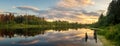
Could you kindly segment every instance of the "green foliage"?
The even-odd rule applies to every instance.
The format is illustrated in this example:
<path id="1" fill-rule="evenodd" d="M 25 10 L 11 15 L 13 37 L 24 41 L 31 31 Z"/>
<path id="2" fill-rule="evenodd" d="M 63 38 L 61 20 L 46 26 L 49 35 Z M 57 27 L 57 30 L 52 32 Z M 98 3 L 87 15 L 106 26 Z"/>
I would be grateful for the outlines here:
<path id="1" fill-rule="evenodd" d="M 120 46 L 119 42 L 120 44 L 120 39 L 119 41 L 120 37 L 120 0 L 114 1 L 116 0 L 113 0 L 110 4 L 108 8 L 108 11 L 106 16 L 102 14 L 101 15 L 98 22 L 94 24 L 94 27 L 100 28 L 104 30 L 98 31 L 98 34 L 103 35 L 108 39 L 117 43 L 114 45 L 119 46 Z"/>
<path id="2" fill-rule="evenodd" d="M 109 26 L 108 29 L 107 27 L 105 31 L 107 31 L 105 34 L 106 38 L 116 42 L 116 46 L 119 45 L 120 45 L 119 42 L 120 42 L 119 37 L 120 39 L 120 32 L 119 34 L 120 30 L 120 24 L 118 24 L 114 26 Z"/>
<path id="3" fill-rule="evenodd" d="M 120 23 L 120 14 L 119 16 L 120 12 L 120 8 L 119 10 L 120 6 L 120 2 L 119 1 L 115 1 L 113 0 L 110 4 L 108 8 L 108 11 L 106 16 L 102 14 L 101 15 L 99 19 L 98 23 L 95 24 L 99 26 L 97 27 L 102 26 L 106 26 L 115 25 Z"/>
<path id="4" fill-rule="evenodd" d="M 82 27 L 82 25 L 77 23 L 70 23 L 66 21 L 59 21 L 61 20 L 52 22 L 47 22 L 44 17 L 37 17 L 34 15 L 21 15 L 15 16 L 13 15 L 14 16 L 11 15 L 1 15 L 2 16 L 4 17 L 2 18 L 0 18 L 1 21 L 0 22 L 1 25 L 0 28 L 77 28 Z M 8 18 L 7 20 L 5 19 Z M 12 16 L 12 19 L 11 18 L 11 17 Z M 5 20 L 6 20 L 6 21 L 5 22 Z"/>
<path id="5" fill-rule="evenodd" d="M 24 23 L 22 22 L 26 19 L 22 16 L 18 16 L 14 18 L 14 21 L 17 23 Z"/>
<path id="6" fill-rule="evenodd" d="M 103 26 L 107 25 L 106 19 L 107 21 L 106 17 L 106 15 L 105 17 L 102 13 L 97 24 L 99 26 Z"/>

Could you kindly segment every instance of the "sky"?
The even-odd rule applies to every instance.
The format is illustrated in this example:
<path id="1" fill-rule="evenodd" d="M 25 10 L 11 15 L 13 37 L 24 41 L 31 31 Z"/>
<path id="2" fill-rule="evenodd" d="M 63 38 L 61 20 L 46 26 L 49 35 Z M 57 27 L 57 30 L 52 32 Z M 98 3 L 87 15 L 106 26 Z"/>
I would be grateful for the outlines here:
<path id="1" fill-rule="evenodd" d="M 106 11 L 108 6 L 110 5 L 108 4 L 112 1 L 110 0 L 0 0 L 0 12 L 13 12 L 23 14 L 27 12 L 29 14 L 35 14 L 35 15 L 40 17 L 44 17 L 49 21 L 60 20 L 72 22 L 76 22 L 80 23 L 87 24 L 93 23 L 97 21 L 100 15 L 100 13 L 104 12 Z"/>

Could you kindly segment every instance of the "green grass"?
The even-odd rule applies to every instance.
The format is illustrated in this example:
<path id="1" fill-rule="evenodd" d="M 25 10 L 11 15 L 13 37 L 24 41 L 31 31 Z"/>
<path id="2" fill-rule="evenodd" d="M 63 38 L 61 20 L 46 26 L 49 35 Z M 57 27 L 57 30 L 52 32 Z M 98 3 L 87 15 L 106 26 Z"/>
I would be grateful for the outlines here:
<path id="1" fill-rule="evenodd" d="M 115 46 L 113 41 L 112 43 L 111 41 L 106 39 L 104 36 L 98 35 L 98 37 L 103 44 L 103 46 Z"/>
<path id="2" fill-rule="evenodd" d="M 45 28 L 52 29 L 57 28 L 61 28 L 59 29 L 64 28 L 81 28 L 82 26 L 77 27 L 75 26 L 69 25 L 65 26 L 55 25 L 34 25 L 22 24 L 5 24 L 7 25 L 3 24 L 5 25 L 0 25 L 0 29 L 17 29 L 30 28 L 40 28 L 38 29 Z"/>
<path id="3" fill-rule="evenodd" d="M 102 28 L 91 28 L 89 29 L 96 30 L 97 30 L 98 37 L 102 43 L 103 45 L 104 46 L 115 46 L 115 42 L 111 41 L 113 40 L 107 39 L 105 34 L 109 32 L 106 26 L 106 28 L 104 27 L 100 27 Z"/>
<path id="4" fill-rule="evenodd" d="M 42 28 L 42 26 L 40 25 L 31 25 L 19 24 L 11 24 L 7 25 L 1 25 L 0 28 L 3 29 L 5 28 L 6 30 L 6 28 L 15 29 L 28 28 Z"/>

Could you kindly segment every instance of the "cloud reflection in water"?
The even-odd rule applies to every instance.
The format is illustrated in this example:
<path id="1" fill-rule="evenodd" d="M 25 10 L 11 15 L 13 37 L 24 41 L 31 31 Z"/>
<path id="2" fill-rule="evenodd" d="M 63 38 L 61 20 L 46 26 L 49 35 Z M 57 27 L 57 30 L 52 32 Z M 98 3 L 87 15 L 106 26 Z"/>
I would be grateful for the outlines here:
<path id="1" fill-rule="evenodd" d="M 76 29 L 70 29 L 67 31 L 56 32 L 53 30 L 54 31 L 49 31 L 47 32 L 43 35 L 37 35 L 31 40 L 23 40 L 13 43 L 16 44 L 28 45 L 35 44 L 39 44 L 39 45 L 44 43 L 45 44 L 49 43 L 50 44 L 54 45 L 55 46 L 73 46 L 84 45 L 84 41 L 83 40 L 85 39 L 83 39 L 85 35 L 86 31 L 88 33 L 89 37 L 92 37 L 93 35 L 93 31 L 89 29 L 81 28 L 83 29 L 74 30 Z"/>

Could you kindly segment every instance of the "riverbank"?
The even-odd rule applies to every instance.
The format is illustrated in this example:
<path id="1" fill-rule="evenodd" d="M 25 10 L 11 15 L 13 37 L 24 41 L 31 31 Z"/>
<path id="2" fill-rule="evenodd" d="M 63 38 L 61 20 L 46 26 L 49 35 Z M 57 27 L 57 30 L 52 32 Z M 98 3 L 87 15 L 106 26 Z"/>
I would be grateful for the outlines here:
<path id="1" fill-rule="evenodd" d="M 13 25 L 9 24 L 7 25 L 2 25 L 1 24 L 0 29 L 17 29 L 30 28 L 41 28 L 41 26 L 39 25 L 31 25 L 19 24 L 11 24 Z"/>
<path id="2" fill-rule="evenodd" d="M 55 25 L 34 25 L 22 24 L 8 24 L 4 25 L 0 25 L 0 29 L 20 29 L 29 28 L 42 29 L 57 29 L 55 28 L 59 29 L 63 29 L 70 28 L 75 29 L 83 27 L 84 26 L 76 26 L 70 25 L 66 26 L 65 24 L 65 26 Z"/>
<path id="3" fill-rule="evenodd" d="M 114 43 L 109 40 L 107 40 L 104 36 L 100 35 L 98 35 L 99 40 L 102 42 L 103 46 L 115 46 Z"/>
<path id="4" fill-rule="evenodd" d="M 98 35 L 97 35 L 99 40 L 102 42 L 103 46 L 115 46 L 114 42 L 109 40 L 105 37 L 105 32 L 106 34 L 105 29 L 97 28 L 89 28 L 93 30 L 97 30 Z"/>

